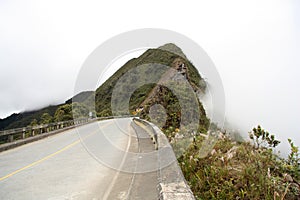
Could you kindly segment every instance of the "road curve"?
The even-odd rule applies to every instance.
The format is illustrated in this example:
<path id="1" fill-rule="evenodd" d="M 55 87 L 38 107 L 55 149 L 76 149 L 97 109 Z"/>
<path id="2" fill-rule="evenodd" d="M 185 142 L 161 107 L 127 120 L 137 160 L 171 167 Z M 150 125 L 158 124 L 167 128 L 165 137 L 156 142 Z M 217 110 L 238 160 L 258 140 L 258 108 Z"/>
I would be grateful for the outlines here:
<path id="1" fill-rule="evenodd" d="M 132 163 L 126 159 L 125 152 L 129 151 L 133 152 L 137 152 L 139 148 L 138 140 L 135 132 L 131 125 L 131 119 L 116 119 L 96 122 L 79 127 L 23 146 L 0 153 L 0 199 L 94 199 L 136 199 L 140 198 L 134 190 L 134 174 L 127 173 L 123 173 L 111 167 L 114 166 L 120 167 L 125 163 Z M 97 155 L 93 155 L 93 148 L 100 152 L 105 161 L 97 159 Z M 149 177 L 154 180 L 147 183 L 156 187 L 156 178 L 153 174 Z M 154 199 L 157 197 L 152 190 L 153 196 L 143 197 L 147 199 Z M 131 198 L 129 194 L 135 194 L 135 198 Z"/>

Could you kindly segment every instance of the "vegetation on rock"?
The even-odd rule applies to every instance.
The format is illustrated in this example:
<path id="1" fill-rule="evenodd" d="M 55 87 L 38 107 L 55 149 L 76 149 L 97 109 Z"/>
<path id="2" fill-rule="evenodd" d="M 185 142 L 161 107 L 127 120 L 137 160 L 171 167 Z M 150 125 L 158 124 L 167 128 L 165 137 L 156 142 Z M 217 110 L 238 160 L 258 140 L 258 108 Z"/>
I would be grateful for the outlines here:
<path id="1" fill-rule="evenodd" d="M 250 133 L 250 139 L 254 138 L 254 142 L 237 142 L 226 136 L 220 138 L 208 157 L 204 158 L 199 158 L 199 150 L 205 138 L 199 135 L 195 141 L 179 160 L 180 165 L 185 176 L 195 196 L 199 199 L 299 199 L 300 192 L 299 177 L 300 168 L 298 147 L 291 143 L 291 153 L 288 159 L 284 159 L 280 157 L 274 152 L 275 148 L 279 142 L 273 134 L 273 144 L 265 146 L 257 144 L 257 137 L 261 143 L 271 143 L 268 137 L 264 137 L 257 133 L 268 133 L 259 126 Z"/>

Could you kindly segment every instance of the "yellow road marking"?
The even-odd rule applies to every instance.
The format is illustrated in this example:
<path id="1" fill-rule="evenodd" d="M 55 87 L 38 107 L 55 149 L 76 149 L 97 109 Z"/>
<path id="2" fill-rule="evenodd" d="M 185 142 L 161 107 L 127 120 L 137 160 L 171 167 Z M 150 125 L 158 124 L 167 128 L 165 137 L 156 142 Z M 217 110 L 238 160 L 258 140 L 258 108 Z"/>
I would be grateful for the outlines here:
<path id="1" fill-rule="evenodd" d="M 74 142 L 55 152 L 43 158 L 28 165 L 13 172 L 0 178 L 0 181 L 4 180 L 20 172 L 25 170 L 42 162 L 49 159 L 62 152 L 68 149 L 81 142 L 81 139 L 79 139 Z M 90 136 L 96 133 L 99 130 L 97 130 L 91 133 L 87 136 L 82 139 L 85 139 Z M 103 128 L 107 126 L 113 122 L 111 122 L 102 127 Z"/>
<path id="2" fill-rule="evenodd" d="M 29 168 L 42 162 L 49 159 L 54 156 L 66 150 L 79 143 L 81 141 L 79 140 L 78 140 L 74 142 L 61 149 L 60 150 L 45 157 L 26 166 L 11 173 L 7 175 L 0 178 L 0 182 L 1 181 L 14 175 L 20 172 Z"/>

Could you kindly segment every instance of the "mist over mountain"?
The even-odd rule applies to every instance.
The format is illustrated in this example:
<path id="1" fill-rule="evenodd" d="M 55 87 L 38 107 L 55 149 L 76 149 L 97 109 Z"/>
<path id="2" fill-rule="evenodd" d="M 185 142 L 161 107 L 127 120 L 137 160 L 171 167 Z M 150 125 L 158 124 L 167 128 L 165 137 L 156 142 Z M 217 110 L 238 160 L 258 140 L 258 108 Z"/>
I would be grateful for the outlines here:
<path id="1" fill-rule="evenodd" d="M 90 105 L 89 101 L 93 101 L 94 97 L 94 92 L 92 91 L 86 91 L 80 93 L 69 99 L 63 103 L 56 105 L 50 105 L 41 109 L 33 110 L 31 111 L 27 111 L 19 113 L 15 113 L 3 119 L 0 119 L 0 130 L 3 130 L 17 128 L 25 127 L 30 125 L 32 121 L 36 120 L 39 122 L 41 118 L 44 113 L 48 113 L 50 116 L 54 117 L 54 116 L 56 112 L 59 107 L 68 104 L 72 104 L 72 102 L 85 103 L 86 105 Z"/>

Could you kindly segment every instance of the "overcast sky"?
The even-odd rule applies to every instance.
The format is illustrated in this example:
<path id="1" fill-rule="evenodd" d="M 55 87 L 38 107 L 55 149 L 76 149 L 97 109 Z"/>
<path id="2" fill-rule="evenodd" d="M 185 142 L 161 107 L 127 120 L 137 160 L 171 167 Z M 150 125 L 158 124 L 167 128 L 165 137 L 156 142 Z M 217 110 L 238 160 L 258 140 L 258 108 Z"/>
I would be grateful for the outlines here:
<path id="1" fill-rule="evenodd" d="M 160 28 L 172 30 L 185 35 L 199 44 L 208 54 L 216 65 L 222 79 L 225 90 L 227 118 L 241 129 L 244 134 L 258 124 L 282 138 L 292 137 L 300 146 L 300 88 L 300 38 L 300 5 L 298 0 L 256 0 L 242 1 L 238 0 L 214 1 L 148 1 L 144 3 L 140 1 L 107 1 L 103 4 L 98 1 L 42 1 L 0 0 L 0 119 L 16 112 L 30 110 L 51 104 L 55 104 L 63 102 L 72 95 L 77 74 L 83 62 L 92 51 L 104 41 L 120 33 L 140 28 Z"/>

